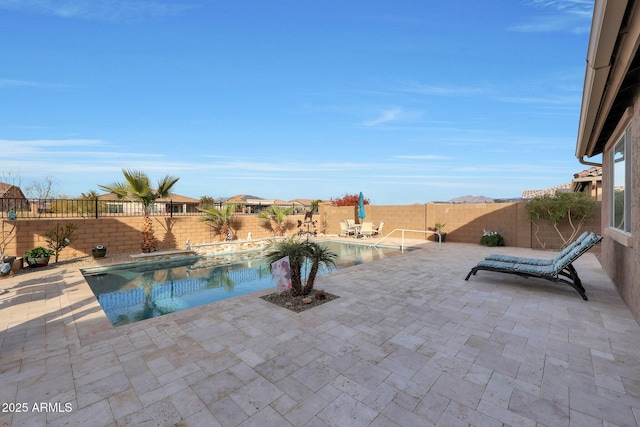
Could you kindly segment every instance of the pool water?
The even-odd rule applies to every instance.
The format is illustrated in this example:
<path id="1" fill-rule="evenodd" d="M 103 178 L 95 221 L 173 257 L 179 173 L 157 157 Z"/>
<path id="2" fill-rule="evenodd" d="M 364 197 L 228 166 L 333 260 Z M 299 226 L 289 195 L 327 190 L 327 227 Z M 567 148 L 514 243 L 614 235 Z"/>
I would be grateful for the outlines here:
<path id="1" fill-rule="evenodd" d="M 113 325 L 118 326 L 217 301 L 276 286 L 267 261 L 261 251 L 253 254 L 248 253 L 243 261 L 231 264 L 220 264 L 225 262 L 224 257 L 191 257 L 168 261 L 159 261 L 81 270 L 83 275 L 97 298 L 102 308 Z M 328 247 L 339 256 L 336 260 L 337 268 L 343 268 L 403 253 L 398 249 L 327 241 L 319 243 Z M 322 274 L 328 271 L 324 270 L 317 274 Z"/>

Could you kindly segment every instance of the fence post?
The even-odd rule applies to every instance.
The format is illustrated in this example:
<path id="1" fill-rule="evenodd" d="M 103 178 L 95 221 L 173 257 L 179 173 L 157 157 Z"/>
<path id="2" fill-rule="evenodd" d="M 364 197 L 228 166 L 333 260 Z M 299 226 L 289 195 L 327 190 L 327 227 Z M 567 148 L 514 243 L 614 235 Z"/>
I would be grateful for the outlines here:
<path id="1" fill-rule="evenodd" d="M 95 217 L 97 220 L 99 216 L 98 209 L 98 199 L 96 196 L 95 201 Z"/>
<path id="2" fill-rule="evenodd" d="M 170 218 L 174 217 L 173 216 L 173 202 L 171 198 L 170 200 Z"/>

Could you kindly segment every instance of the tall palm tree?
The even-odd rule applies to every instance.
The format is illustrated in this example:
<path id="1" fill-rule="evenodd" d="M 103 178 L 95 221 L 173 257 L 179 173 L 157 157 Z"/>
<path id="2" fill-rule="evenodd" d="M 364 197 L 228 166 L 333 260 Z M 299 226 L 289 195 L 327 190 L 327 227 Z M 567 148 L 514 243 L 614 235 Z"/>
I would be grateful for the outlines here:
<path id="1" fill-rule="evenodd" d="M 149 215 L 151 208 L 157 199 L 169 197 L 172 194 L 171 189 L 179 179 L 168 175 L 159 181 L 156 189 L 152 188 L 150 181 L 146 173 L 134 170 L 122 169 L 126 182 L 117 182 L 110 185 L 98 185 L 104 190 L 116 195 L 120 199 L 125 199 L 140 203 L 143 207 L 144 223 L 143 223 L 141 248 L 143 252 L 148 253 L 157 250 L 157 241 L 154 235 L 152 221 Z"/>
<path id="2" fill-rule="evenodd" d="M 207 222 L 218 233 L 220 241 L 224 241 L 228 239 L 228 234 L 233 229 L 233 216 L 236 210 L 236 205 L 232 204 L 223 205 L 220 209 L 213 207 L 204 207 L 199 209 L 206 214 L 204 217 L 200 218 L 200 221 Z"/>
<path id="3" fill-rule="evenodd" d="M 257 217 L 269 220 L 270 224 L 275 236 L 283 236 L 285 231 L 284 223 L 286 216 L 293 212 L 293 207 L 283 208 L 277 205 L 272 205 L 267 208 L 259 213 Z"/>

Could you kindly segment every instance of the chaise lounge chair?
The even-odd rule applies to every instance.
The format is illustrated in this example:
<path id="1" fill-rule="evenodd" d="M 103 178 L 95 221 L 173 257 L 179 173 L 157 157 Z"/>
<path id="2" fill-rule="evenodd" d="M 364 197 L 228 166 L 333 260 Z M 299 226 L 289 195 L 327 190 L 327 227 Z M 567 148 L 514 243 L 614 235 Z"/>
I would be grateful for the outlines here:
<path id="1" fill-rule="evenodd" d="M 467 280 L 481 270 L 491 271 L 517 275 L 525 278 L 532 277 L 545 279 L 557 283 L 561 283 L 571 286 L 581 295 L 584 300 L 588 300 L 580 279 L 572 264 L 578 258 L 601 241 L 603 237 L 593 232 L 585 232 L 575 241 L 568 246 L 552 259 L 528 258 L 491 254 L 472 268 L 464 280 Z"/>

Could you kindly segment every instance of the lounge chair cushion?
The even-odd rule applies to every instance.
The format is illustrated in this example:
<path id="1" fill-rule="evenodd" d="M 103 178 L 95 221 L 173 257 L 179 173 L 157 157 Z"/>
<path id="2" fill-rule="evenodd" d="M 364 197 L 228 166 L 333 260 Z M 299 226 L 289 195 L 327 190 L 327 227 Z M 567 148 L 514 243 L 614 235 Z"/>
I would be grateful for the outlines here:
<path id="1" fill-rule="evenodd" d="M 577 272 L 572 264 L 575 260 L 602 240 L 602 237 L 595 233 L 583 234 L 577 241 L 572 243 L 562 251 L 552 260 L 541 260 L 530 258 L 523 258 L 504 256 L 496 256 L 500 259 L 484 259 L 471 269 L 465 279 L 467 280 L 481 270 L 513 274 L 525 277 L 536 277 L 571 286 L 581 295 L 584 300 L 588 300 L 586 293 Z"/>

